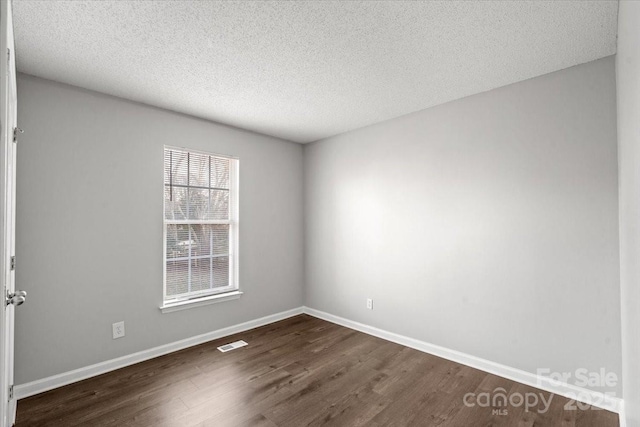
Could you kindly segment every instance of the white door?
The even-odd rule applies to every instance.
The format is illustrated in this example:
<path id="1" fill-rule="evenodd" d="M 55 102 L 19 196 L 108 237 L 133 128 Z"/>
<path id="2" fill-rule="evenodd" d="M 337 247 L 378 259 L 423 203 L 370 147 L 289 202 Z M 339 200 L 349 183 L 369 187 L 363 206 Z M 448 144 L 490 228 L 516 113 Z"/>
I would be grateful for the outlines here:
<path id="1" fill-rule="evenodd" d="M 5 297 L 4 302 L 0 302 L 2 309 L 0 317 L 0 360 L 1 377 L 0 382 L 0 419 L 1 427 L 11 426 L 15 423 L 16 402 L 13 396 L 14 325 L 14 308 L 23 303 L 27 293 L 15 292 L 15 204 L 16 134 L 17 125 L 16 75 L 11 2 L 7 0 L 0 0 L 0 59 L 0 119 L 0 216 L 2 223 L 0 230 L 0 276 Z"/>

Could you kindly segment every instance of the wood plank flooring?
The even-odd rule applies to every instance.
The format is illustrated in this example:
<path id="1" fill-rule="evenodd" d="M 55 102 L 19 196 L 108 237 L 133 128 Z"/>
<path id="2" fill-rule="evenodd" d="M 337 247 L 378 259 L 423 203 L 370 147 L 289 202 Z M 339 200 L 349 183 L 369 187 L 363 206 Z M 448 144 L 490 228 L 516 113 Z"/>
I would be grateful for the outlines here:
<path id="1" fill-rule="evenodd" d="M 469 407 L 464 404 L 465 393 L 491 393 L 500 387 L 509 395 L 531 393 L 550 399 L 550 394 L 527 386 L 305 315 L 301 315 L 283 321 L 157 358 L 18 401 L 17 426 L 265 426 L 445 426 L 552 426 L 611 427 L 619 425 L 617 414 L 593 408 L 585 410 L 566 410 L 567 398 L 553 396 L 547 412 L 542 403 L 528 411 L 522 406 Z M 220 353 L 215 347 L 239 339 L 247 341 L 250 345 L 227 353 Z"/>

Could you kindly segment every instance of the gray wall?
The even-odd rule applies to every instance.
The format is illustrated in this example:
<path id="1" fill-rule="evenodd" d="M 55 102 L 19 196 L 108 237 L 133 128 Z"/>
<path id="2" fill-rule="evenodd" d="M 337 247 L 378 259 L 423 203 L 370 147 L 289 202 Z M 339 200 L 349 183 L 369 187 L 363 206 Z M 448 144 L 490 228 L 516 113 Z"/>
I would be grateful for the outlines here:
<path id="1" fill-rule="evenodd" d="M 620 267 L 621 274 L 622 343 L 622 353 L 625 409 L 627 416 L 627 426 L 632 427 L 640 427 L 640 119 L 640 2 L 620 1 L 619 9 L 618 53 L 616 57 L 617 81 L 617 99 L 619 159 Z"/>
<path id="2" fill-rule="evenodd" d="M 621 376 L 615 73 L 613 56 L 484 93 L 307 145 L 305 149 L 305 226 L 306 304 L 312 308 L 527 371 L 547 368 L 561 372 L 574 372 L 576 368 L 605 369 Z M 366 310 L 366 297 L 374 298 L 374 311 Z M 620 394 L 620 383 L 611 389 Z"/>
<path id="3" fill-rule="evenodd" d="M 29 292 L 29 301 L 16 312 L 16 384 L 20 384 L 278 312 L 302 305 L 303 255 L 302 146 L 295 144 L 20 74 L 18 81 L 18 124 L 26 131 L 20 138 L 18 154 L 17 247 L 17 287 Z M 162 298 L 162 264 L 163 144 L 187 147 L 240 157 L 240 285 L 245 294 L 241 299 L 162 315 L 159 308 Z M 126 337 L 116 340 L 111 339 L 111 323 L 121 320 L 126 321 Z"/>

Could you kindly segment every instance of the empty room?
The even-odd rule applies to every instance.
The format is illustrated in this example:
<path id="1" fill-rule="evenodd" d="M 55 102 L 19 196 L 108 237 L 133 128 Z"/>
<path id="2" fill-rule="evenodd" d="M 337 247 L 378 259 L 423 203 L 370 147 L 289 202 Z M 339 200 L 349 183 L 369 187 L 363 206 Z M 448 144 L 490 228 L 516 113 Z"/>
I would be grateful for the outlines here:
<path id="1" fill-rule="evenodd" d="M 5 297 L 0 326 L 0 427 L 22 426 L 243 426 L 640 427 L 640 0 L 518 1 L 376 1 L 0 0 L 0 104 L 0 265 Z"/>

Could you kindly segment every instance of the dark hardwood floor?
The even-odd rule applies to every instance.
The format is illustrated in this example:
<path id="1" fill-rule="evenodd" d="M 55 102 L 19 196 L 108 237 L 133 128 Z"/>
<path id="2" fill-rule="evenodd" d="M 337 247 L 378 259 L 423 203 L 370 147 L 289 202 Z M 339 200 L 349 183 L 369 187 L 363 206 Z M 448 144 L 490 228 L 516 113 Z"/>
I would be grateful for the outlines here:
<path id="1" fill-rule="evenodd" d="M 22 400 L 18 402 L 17 426 L 304 426 L 308 425 L 357 426 L 586 426 L 601 427 L 618 426 L 618 414 L 596 409 L 566 410 L 567 399 L 554 395 L 546 412 L 542 403 L 528 411 L 522 406 L 469 407 L 464 404 L 465 393 L 491 393 L 501 386 L 508 395 L 531 393 L 550 399 L 551 395 L 536 389 L 305 315 L 300 315 L 283 321 L 157 358 Z M 239 339 L 247 341 L 249 346 L 221 354 L 215 347 Z"/>

